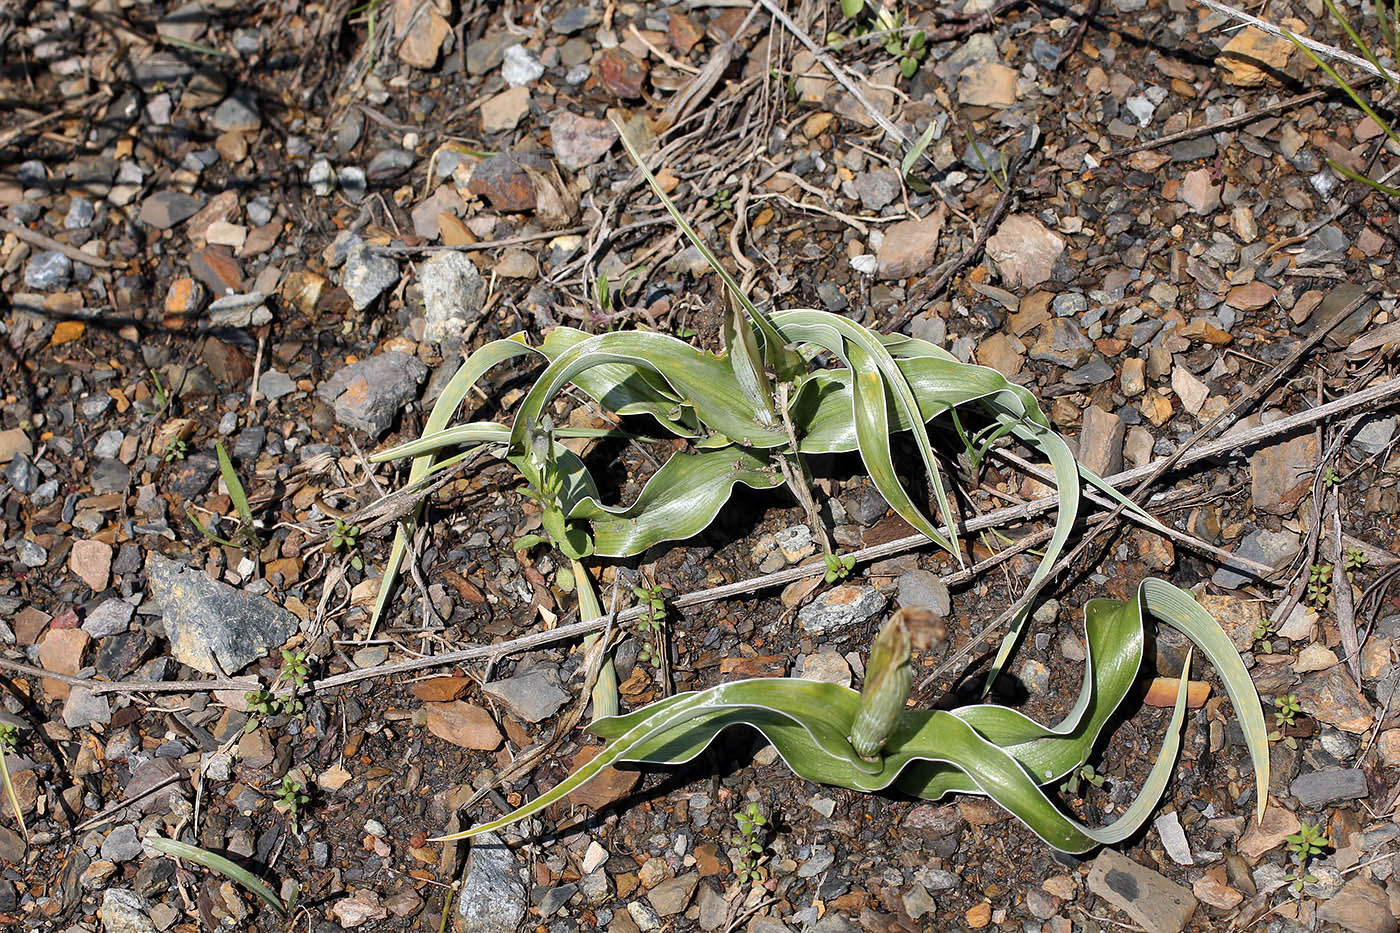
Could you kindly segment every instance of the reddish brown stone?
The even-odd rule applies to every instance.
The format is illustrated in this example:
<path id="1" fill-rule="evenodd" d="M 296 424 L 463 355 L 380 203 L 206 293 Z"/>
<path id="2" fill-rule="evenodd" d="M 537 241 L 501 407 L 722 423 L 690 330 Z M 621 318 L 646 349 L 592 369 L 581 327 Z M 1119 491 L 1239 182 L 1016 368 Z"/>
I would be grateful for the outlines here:
<path id="1" fill-rule="evenodd" d="M 632 770 L 621 771 L 609 766 L 568 797 L 568 802 L 585 805 L 596 811 L 627 797 L 637 785 L 640 779 L 640 772 Z M 587 763 L 602 750 L 602 746 L 583 746 L 573 757 L 570 763 L 570 774 Z"/>
<path id="2" fill-rule="evenodd" d="M 223 341 L 210 337 L 203 342 L 200 351 L 200 358 L 217 384 L 223 388 L 236 388 L 246 385 L 252 377 L 252 365 L 244 354 L 236 347 Z"/>
<path id="3" fill-rule="evenodd" d="M 487 200 L 495 210 L 514 212 L 533 210 L 536 205 L 535 187 L 533 181 L 520 160 L 510 153 L 500 153 L 486 159 L 474 167 L 468 186 L 470 192 Z"/>
<path id="4" fill-rule="evenodd" d="M 207 246 L 193 253 L 190 258 L 190 270 L 195 277 L 209 287 L 215 298 L 221 297 L 227 294 L 242 292 L 243 278 L 243 269 L 226 246 Z"/>
<path id="5" fill-rule="evenodd" d="M 688 53 L 704 36 L 704 30 L 690 18 L 678 10 L 673 10 L 670 15 L 669 22 L 669 36 L 671 44 L 682 54 Z"/>
<path id="6" fill-rule="evenodd" d="M 419 699 L 428 702 L 446 702 L 459 699 L 470 687 L 471 681 L 465 677 L 439 676 L 420 681 L 412 685 L 410 692 Z"/>
<path id="7" fill-rule="evenodd" d="M 599 79 L 608 90 L 616 96 L 623 99 L 641 98 L 647 74 L 646 65 L 620 46 L 605 50 L 597 65 Z"/>

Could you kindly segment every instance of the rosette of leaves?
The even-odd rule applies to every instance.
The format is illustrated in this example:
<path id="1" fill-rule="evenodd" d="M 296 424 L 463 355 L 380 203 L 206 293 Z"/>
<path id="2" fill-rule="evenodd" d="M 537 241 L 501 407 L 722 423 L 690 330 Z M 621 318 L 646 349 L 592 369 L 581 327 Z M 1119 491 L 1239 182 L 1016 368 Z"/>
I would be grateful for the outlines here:
<path id="1" fill-rule="evenodd" d="M 449 841 L 499 829 L 563 799 L 611 765 L 627 762 L 670 767 L 694 760 L 726 727 L 745 725 L 761 731 L 796 775 L 810 781 L 869 792 L 893 790 L 932 801 L 958 793 L 988 796 L 1055 849 L 1075 853 L 1126 839 L 1139 829 L 1155 807 L 1171 775 L 1179 745 L 1190 665 L 1184 667 L 1172 716 L 1161 750 L 1136 799 L 1108 827 L 1092 828 L 1064 813 L 1047 792 L 1084 767 L 1105 727 L 1129 693 L 1139 673 L 1144 653 L 1144 619 L 1149 615 L 1187 635 L 1216 668 L 1241 725 L 1253 767 L 1259 816 L 1267 799 L 1269 768 L 1267 732 L 1257 693 L 1239 655 L 1219 625 L 1186 592 L 1163 581 L 1148 578 L 1128 601 L 1094 599 L 1085 605 L 1086 662 L 1080 693 L 1063 720 L 1049 727 L 1003 705 L 979 704 L 946 710 L 907 710 L 909 640 L 887 627 L 872 650 L 865 689 L 861 694 L 840 685 L 792 678 L 758 678 L 730 682 L 660 700 L 629 714 L 597 721 L 589 728 L 608 742 L 603 751 L 555 787 L 509 814 L 441 840 Z"/>
<path id="2" fill-rule="evenodd" d="M 819 310 L 763 311 L 756 307 L 670 201 L 623 132 L 625 146 L 686 237 L 700 251 L 725 287 L 724 352 L 708 352 L 670 335 L 645 330 L 617 331 L 593 335 L 566 326 L 553 329 L 534 347 L 520 334 L 486 344 L 467 357 L 434 406 L 419 439 L 373 455 L 375 461 L 413 457 L 409 483 L 417 483 L 483 444 L 516 466 L 540 506 L 543 536 L 576 565 L 575 577 L 588 584 L 577 563 L 592 557 L 632 557 L 657 544 L 689 538 L 708 527 L 739 484 L 763 490 L 785 486 L 813 514 L 808 457 L 857 451 L 875 488 L 902 519 L 963 562 L 948 491 L 929 435 L 928 422 L 944 416 L 974 461 L 1008 434 L 1050 461 L 1060 495 L 1054 533 L 1028 586 L 1038 586 L 1060 554 L 1079 510 L 1081 477 L 1121 502 L 1123 496 L 1077 462 L 1030 392 L 989 368 L 961 362 L 935 344 L 899 335 L 882 335 L 839 315 Z M 649 419 L 667 433 L 690 441 L 689 448 L 673 454 L 629 505 L 605 505 L 583 460 L 559 442 L 548 413 L 556 397 L 572 386 L 617 416 Z M 465 396 L 491 368 L 522 357 L 540 357 L 546 365 L 520 403 L 510 426 L 486 421 L 450 424 Z M 900 435 L 911 440 L 941 521 L 936 523 L 912 497 L 895 462 L 894 442 Z M 396 535 L 375 610 L 376 621 L 384 608 L 415 517 Z M 1029 611 L 1025 606 L 1012 621 L 994 665 L 999 670 L 1020 635 Z M 582 585 L 580 598 L 592 596 L 591 585 Z M 1129 501 L 1127 508 L 1153 521 Z"/>

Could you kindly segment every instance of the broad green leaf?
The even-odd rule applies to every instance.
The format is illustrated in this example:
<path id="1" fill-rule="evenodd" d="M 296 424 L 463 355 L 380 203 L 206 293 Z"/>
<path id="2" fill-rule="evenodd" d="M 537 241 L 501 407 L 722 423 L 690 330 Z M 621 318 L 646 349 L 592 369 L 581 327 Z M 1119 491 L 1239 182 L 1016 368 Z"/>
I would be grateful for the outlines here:
<path id="1" fill-rule="evenodd" d="M 979 705 L 948 711 L 907 711 L 877 762 L 863 762 L 845 741 L 859 706 L 859 694 L 849 688 L 788 678 L 739 681 L 665 699 L 627 715 L 596 722 L 591 729 L 609 741 L 600 756 L 556 788 L 517 811 L 463 835 L 495 829 L 559 800 L 594 776 L 605 763 L 681 764 L 699 755 L 722 729 L 741 723 L 761 730 L 795 773 L 809 780 L 866 791 L 880 791 L 892 786 L 930 800 L 952 792 L 982 793 L 999 803 L 1051 845 L 1073 853 L 1127 838 L 1143 824 L 1158 802 L 1171 773 L 1179 746 L 1189 662 L 1181 676 L 1171 725 L 1160 753 L 1136 800 L 1109 826 L 1095 830 L 1067 817 L 1041 789 L 1084 764 L 1103 729 L 1133 686 L 1142 660 L 1144 615 L 1149 611 L 1188 636 L 1216 663 L 1246 734 L 1260 800 L 1266 800 L 1269 759 L 1262 712 L 1244 665 L 1219 626 L 1184 592 L 1162 581 L 1148 580 L 1130 601 L 1093 600 L 1086 608 L 1087 668 L 1080 695 L 1069 713 L 1056 728 L 1044 728 L 1019 712 L 994 705 Z"/>
<path id="2" fill-rule="evenodd" d="M 775 410 L 773 387 L 764 368 L 761 354 L 754 332 L 747 319 L 740 315 L 736 299 L 727 296 L 723 316 L 723 332 L 724 344 L 734 377 L 753 407 L 756 416 L 762 424 L 772 427 L 779 423 Z"/>
<path id="3" fill-rule="evenodd" d="M 592 526 L 597 553 L 604 556 L 627 556 L 639 554 L 655 544 L 688 538 L 707 528 L 730 497 L 734 485 L 741 483 L 752 488 L 775 488 L 783 484 L 783 476 L 772 468 L 768 457 L 732 446 L 695 454 L 674 454 L 648 482 L 632 505 L 618 508 L 602 506 L 595 498 L 584 498 L 570 512 L 571 517 L 587 520 Z"/>
<path id="4" fill-rule="evenodd" d="M 652 370 L 664 378 L 680 396 L 686 398 L 702 423 L 745 447 L 778 448 L 788 443 L 784 430 L 759 424 L 753 416 L 753 408 L 734 378 L 727 362 L 668 335 L 641 331 L 602 333 L 573 345 L 554 359 L 520 404 L 512 430 L 512 449 L 522 449 L 528 425 L 538 421 L 550 401 L 568 384 L 592 368 L 607 364 L 624 364 Z"/>
<path id="5" fill-rule="evenodd" d="M 221 442 L 216 442 L 216 454 L 222 478 L 241 521 L 247 534 L 256 534 L 252 514 L 246 492 L 239 478 L 230 458 Z"/>
<path id="6" fill-rule="evenodd" d="M 144 845 L 169 856 L 188 860 L 212 870 L 237 883 L 269 905 L 276 913 L 285 918 L 289 912 L 280 897 L 252 872 L 227 858 L 205 849 L 156 835 L 145 837 Z"/>

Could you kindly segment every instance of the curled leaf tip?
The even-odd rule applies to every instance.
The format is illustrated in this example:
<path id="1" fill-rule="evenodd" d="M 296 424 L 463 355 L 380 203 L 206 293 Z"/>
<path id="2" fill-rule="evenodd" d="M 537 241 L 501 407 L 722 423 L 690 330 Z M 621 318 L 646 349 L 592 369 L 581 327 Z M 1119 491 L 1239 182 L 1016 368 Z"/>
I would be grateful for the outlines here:
<path id="1" fill-rule="evenodd" d="M 890 617 L 877 636 L 870 652 L 866 680 L 860 699 L 860 706 L 851 727 L 850 740 L 852 747 L 861 758 L 867 761 L 875 760 L 898 725 L 912 686 L 912 673 L 910 662 L 912 645 L 908 622 L 912 615 L 902 608 Z"/>

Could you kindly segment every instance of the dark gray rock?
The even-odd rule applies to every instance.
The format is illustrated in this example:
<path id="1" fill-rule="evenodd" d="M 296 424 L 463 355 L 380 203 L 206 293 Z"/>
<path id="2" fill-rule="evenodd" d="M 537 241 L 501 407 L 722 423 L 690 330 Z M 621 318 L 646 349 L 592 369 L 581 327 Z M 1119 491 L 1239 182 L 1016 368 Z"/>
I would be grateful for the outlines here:
<path id="1" fill-rule="evenodd" d="M 37 468 L 27 455 L 22 452 L 17 452 L 5 470 L 5 479 L 17 493 L 27 495 L 33 491 L 38 483 L 40 474 Z"/>
<path id="2" fill-rule="evenodd" d="M 259 378 L 258 391 L 270 401 L 275 401 L 296 391 L 296 383 L 286 374 L 276 370 L 268 370 Z"/>
<path id="3" fill-rule="evenodd" d="M 882 166 L 856 176 L 853 182 L 856 193 L 865 209 L 870 210 L 878 210 L 892 203 L 900 196 L 902 189 L 898 172 L 891 168 Z"/>
<path id="4" fill-rule="evenodd" d="M 376 355 L 342 368 L 317 389 L 317 396 L 334 408 L 336 420 L 341 424 L 364 431 L 376 438 L 386 431 L 401 408 L 416 397 L 418 388 L 428 375 L 427 367 L 415 357 L 396 351 Z"/>
<path id="5" fill-rule="evenodd" d="M 462 933 L 515 933 L 528 908 L 527 891 L 519 879 L 520 865 L 513 850 L 493 833 L 483 833 L 473 839 L 466 870 L 456 905 L 457 929 Z"/>
<path id="6" fill-rule="evenodd" d="M 108 834 L 101 847 L 101 854 L 103 859 L 118 863 L 135 860 L 142 855 L 143 847 L 135 825 L 128 824 L 118 827 Z"/>
<path id="7" fill-rule="evenodd" d="M 198 453 L 189 456 L 184 460 L 172 465 L 169 478 L 169 488 L 182 498 L 188 500 L 192 499 L 204 491 L 219 470 L 216 458 L 206 453 Z"/>
<path id="8" fill-rule="evenodd" d="M 68 230 L 82 229 L 91 225 L 95 219 L 95 208 L 92 201 L 85 197 L 77 196 L 71 200 L 69 208 L 65 215 L 64 222 L 64 228 Z"/>
<path id="9" fill-rule="evenodd" d="M 299 628 L 296 616 L 262 596 L 251 596 L 153 552 L 147 555 L 145 568 L 151 595 L 161 609 L 172 655 L 181 662 L 209 674 L 234 674 L 284 643 Z"/>
<path id="10" fill-rule="evenodd" d="M 1275 567 L 1298 551 L 1298 536 L 1288 531 L 1273 532 L 1263 529 L 1257 529 L 1242 539 L 1235 551 L 1239 556 Z M 1217 570 L 1211 579 L 1214 585 L 1227 589 L 1234 589 L 1256 580 L 1252 574 L 1238 571 L 1227 562 Z"/>
<path id="11" fill-rule="evenodd" d="M 1368 797 L 1369 789 L 1364 772 L 1360 769 L 1318 771 L 1301 774 L 1292 781 L 1289 790 L 1307 809 L 1318 809 L 1341 801 Z"/>
<path id="12" fill-rule="evenodd" d="M 390 257 L 376 254 L 363 242 L 353 244 L 347 251 L 341 277 L 341 285 L 350 296 L 355 310 L 362 310 L 374 302 L 380 295 L 398 282 L 399 271 L 397 262 Z"/>
<path id="13" fill-rule="evenodd" d="M 105 600 L 87 616 L 82 625 L 83 630 L 95 638 L 101 638 L 127 631 L 135 608 L 123 599 L 113 597 Z"/>
<path id="14" fill-rule="evenodd" d="M 61 715 L 65 725 L 72 729 L 100 725 L 106 726 L 111 720 L 111 707 L 105 695 L 95 695 L 87 688 L 75 685 L 71 687 L 63 707 Z"/>
<path id="15" fill-rule="evenodd" d="M 368 182 L 379 184 L 390 181 L 401 176 L 412 168 L 416 158 L 413 153 L 401 148 L 392 148 L 375 153 L 365 171 Z"/>
<path id="16" fill-rule="evenodd" d="M 24 282 L 27 288 L 43 291 L 51 291 L 64 289 L 72 282 L 73 264 L 67 255 L 57 250 L 44 250 L 33 255 L 25 265 Z"/>
<path id="17" fill-rule="evenodd" d="M 200 198 L 176 190 L 162 190 L 154 193 L 144 200 L 137 218 L 138 221 L 161 230 L 168 229 L 192 216 L 199 211 L 203 203 Z"/>
<path id="18" fill-rule="evenodd" d="M 535 669 L 512 677 L 486 684 L 482 689 L 503 705 L 518 718 L 527 723 L 535 723 L 550 717 L 568 702 L 570 696 L 557 686 L 544 670 Z"/>
<path id="19" fill-rule="evenodd" d="M 212 118 L 212 124 L 219 132 L 257 132 L 261 126 L 261 116 L 254 92 L 246 88 L 240 88 L 228 96 L 217 108 Z"/>

